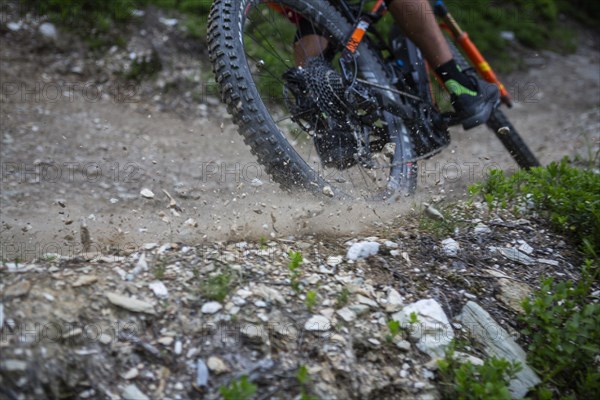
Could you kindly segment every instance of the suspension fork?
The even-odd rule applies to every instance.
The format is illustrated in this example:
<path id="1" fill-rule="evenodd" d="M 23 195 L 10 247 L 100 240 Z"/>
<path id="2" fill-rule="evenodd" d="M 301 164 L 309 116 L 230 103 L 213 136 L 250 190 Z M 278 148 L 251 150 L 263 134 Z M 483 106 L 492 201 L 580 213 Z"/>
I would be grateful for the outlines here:
<path id="1" fill-rule="evenodd" d="M 475 45 L 470 39 L 467 33 L 459 25 L 450 13 L 443 0 L 437 0 L 434 9 L 435 14 L 443 21 L 440 26 L 449 33 L 452 39 L 458 44 L 481 77 L 489 82 L 497 85 L 500 91 L 501 96 L 501 100 L 508 108 L 512 107 L 512 99 L 506 88 L 497 77 L 494 71 Z"/>

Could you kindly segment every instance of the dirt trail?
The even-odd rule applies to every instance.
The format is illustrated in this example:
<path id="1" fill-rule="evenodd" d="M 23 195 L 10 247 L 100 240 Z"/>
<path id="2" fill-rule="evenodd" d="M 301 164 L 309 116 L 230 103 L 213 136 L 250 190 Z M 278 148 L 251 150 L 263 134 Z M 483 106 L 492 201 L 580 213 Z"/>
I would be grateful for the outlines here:
<path id="1" fill-rule="evenodd" d="M 238 237 L 283 236 L 303 234 L 352 234 L 366 229 L 374 223 L 383 222 L 417 205 L 417 199 L 438 195 L 454 196 L 492 167 L 515 168 L 509 156 L 494 136 L 485 128 L 453 133 L 453 144 L 441 155 L 421 163 L 418 197 L 393 206 L 342 204 L 332 201 L 325 203 L 308 195 L 284 193 L 271 183 L 242 141 L 222 106 L 209 102 L 206 117 L 197 114 L 181 117 L 174 113 L 157 111 L 147 104 L 114 102 L 109 96 L 92 98 L 81 90 L 65 96 L 65 82 L 57 86 L 64 91 L 59 101 L 52 100 L 53 80 L 44 74 L 44 66 L 20 61 L 15 48 L 3 51 L 1 77 L 3 89 L 12 84 L 40 85 L 36 95 L 22 91 L 3 93 L 0 116 L 2 148 L 1 240 L 3 257 L 14 254 L 27 259 L 49 252 L 67 253 L 80 251 L 80 219 L 85 219 L 95 245 L 123 248 L 149 242 L 223 240 Z M 516 95 L 517 106 L 506 113 L 544 164 L 567 155 L 586 154 L 589 147 L 598 145 L 600 93 L 600 53 L 593 43 L 582 43 L 577 53 L 564 57 L 549 53 L 537 56 L 538 66 L 525 73 L 514 74 L 505 80 Z M 162 190 L 168 191 L 176 200 L 178 208 L 168 208 L 169 200 Z M 141 198 L 140 191 L 148 187 L 156 196 L 152 199 Z M 2 38 L 1 48 L 11 47 L 11 43 Z"/>

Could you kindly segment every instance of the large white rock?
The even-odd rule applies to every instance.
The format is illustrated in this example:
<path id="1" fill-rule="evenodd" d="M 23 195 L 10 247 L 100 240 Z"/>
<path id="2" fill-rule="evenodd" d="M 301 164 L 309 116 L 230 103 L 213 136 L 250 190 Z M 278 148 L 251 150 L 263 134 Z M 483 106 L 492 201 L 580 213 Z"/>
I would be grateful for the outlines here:
<path id="1" fill-rule="evenodd" d="M 156 314 L 153 305 L 147 302 L 116 293 L 109 292 L 105 294 L 105 295 L 111 303 L 122 308 L 135 312 L 141 312 L 149 314 Z"/>
<path id="2" fill-rule="evenodd" d="M 327 331 L 331 329 L 331 324 L 329 320 L 325 317 L 321 315 L 315 315 L 305 322 L 304 329 L 308 331 Z"/>
<path id="3" fill-rule="evenodd" d="M 434 299 L 425 299 L 410 304 L 406 306 L 400 311 L 392 315 L 393 320 L 400 322 L 401 326 L 408 329 L 410 336 L 414 339 L 418 340 L 417 345 L 418 349 L 434 358 L 440 358 L 444 357 L 446 348 L 454 337 L 454 333 L 446 315 L 440 305 Z M 411 323 L 411 314 L 415 313 L 417 319 L 416 323 Z"/>
<path id="4" fill-rule="evenodd" d="M 213 314 L 217 312 L 222 309 L 222 305 L 219 302 L 213 301 L 203 304 L 203 305 L 201 309 L 201 312 L 205 314 Z"/>
<path id="5" fill-rule="evenodd" d="M 346 257 L 350 260 L 355 261 L 362 258 L 366 258 L 373 255 L 377 254 L 379 250 L 380 244 L 376 242 L 360 241 L 362 242 L 355 243 L 350 247 L 347 253 Z"/>
<path id="6" fill-rule="evenodd" d="M 522 398 L 526 395 L 530 388 L 540 383 L 540 379 L 537 375 L 526 363 L 526 353 L 512 338 L 486 311 L 477 304 L 473 302 L 467 302 L 458 318 L 473 339 L 479 342 L 483 345 L 483 350 L 488 356 L 506 359 L 511 362 L 517 361 L 522 365 L 522 369 L 510 383 L 509 389 L 513 397 L 518 399 Z"/>

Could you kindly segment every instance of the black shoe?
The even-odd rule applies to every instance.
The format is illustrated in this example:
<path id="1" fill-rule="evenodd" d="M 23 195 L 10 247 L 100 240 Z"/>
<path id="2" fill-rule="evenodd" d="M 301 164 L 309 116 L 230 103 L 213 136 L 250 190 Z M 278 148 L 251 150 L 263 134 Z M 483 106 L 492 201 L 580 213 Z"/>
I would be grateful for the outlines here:
<path id="1" fill-rule="evenodd" d="M 457 119 L 461 121 L 462 126 L 466 130 L 470 129 L 487 122 L 492 112 L 499 104 L 500 95 L 498 87 L 494 84 L 482 81 L 473 77 L 469 77 L 472 83 L 473 90 L 462 85 L 454 80 L 449 80 L 444 83 L 451 95 L 452 104 L 455 110 Z"/>
<path id="2" fill-rule="evenodd" d="M 319 130 L 314 138 L 314 142 L 317 153 L 321 159 L 325 167 L 334 168 L 341 170 L 349 168 L 357 163 L 355 155 L 357 148 L 357 143 L 355 138 L 346 132 L 334 130 Z"/>

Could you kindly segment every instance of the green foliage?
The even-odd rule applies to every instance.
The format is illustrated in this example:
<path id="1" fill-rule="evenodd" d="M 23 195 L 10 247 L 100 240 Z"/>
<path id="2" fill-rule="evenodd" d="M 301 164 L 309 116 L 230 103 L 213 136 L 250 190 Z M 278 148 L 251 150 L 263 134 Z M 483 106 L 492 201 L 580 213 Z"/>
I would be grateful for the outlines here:
<path id="1" fill-rule="evenodd" d="M 317 397 L 309 394 L 309 388 L 312 381 L 307 368 L 305 365 L 301 365 L 296 374 L 296 378 L 301 388 L 301 394 L 300 400 L 317 400 Z"/>
<path id="2" fill-rule="evenodd" d="M 217 275 L 209 277 L 207 280 L 203 281 L 200 285 L 200 292 L 205 298 L 217 301 L 222 301 L 226 298 L 233 286 L 234 281 L 232 275 L 230 271 L 226 271 Z"/>
<path id="3" fill-rule="evenodd" d="M 575 285 L 570 281 L 556 283 L 550 278 L 543 280 L 539 291 L 535 293 L 532 299 L 526 299 L 523 303 L 524 315 L 520 318 L 527 328 L 522 332 L 530 337 L 531 341 L 529 348 L 528 361 L 538 371 L 545 382 L 551 382 L 563 393 L 572 392 L 579 398 L 593 398 L 595 394 L 600 393 L 600 373 L 594 365 L 596 358 L 600 352 L 600 304 L 590 302 L 590 295 L 593 282 L 598 278 L 598 265 L 588 259 L 582 270 L 582 279 Z"/>
<path id="4" fill-rule="evenodd" d="M 290 260 L 288 263 L 288 268 L 291 273 L 291 286 L 294 291 L 298 293 L 300 289 L 299 287 L 300 281 L 300 277 L 302 273 L 300 266 L 303 260 L 302 254 L 299 252 L 290 251 L 288 255 Z"/>
<path id="5" fill-rule="evenodd" d="M 305 304 L 309 312 L 313 312 L 312 311 L 314 307 L 317 303 L 317 293 L 314 291 L 310 290 L 306 293 Z"/>
<path id="6" fill-rule="evenodd" d="M 461 364 L 454 356 L 454 346 L 450 346 L 449 350 L 446 353 L 445 358 L 438 361 L 438 371 L 442 393 L 444 399 L 484 400 L 509 400 L 512 398 L 508 388 L 509 381 L 520 371 L 521 367 L 518 363 L 512 363 L 506 360 L 493 357 L 484 361 L 484 364 L 477 366 L 468 361 Z"/>
<path id="7" fill-rule="evenodd" d="M 583 170 L 570 166 L 566 158 L 559 163 L 552 163 L 546 167 L 534 168 L 528 171 L 522 170 L 509 177 L 501 171 L 492 171 L 486 182 L 470 189 L 471 194 L 481 193 L 489 204 L 491 199 L 504 204 L 511 201 L 523 206 L 534 206 L 536 210 L 546 216 L 557 230 L 577 240 L 580 245 L 586 242 L 592 244 L 592 248 L 595 252 L 599 252 L 600 238 L 600 183 L 600 175 L 588 170 Z"/>
<path id="8" fill-rule="evenodd" d="M 387 326 L 389 330 L 389 335 L 386 336 L 386 340 L 391 343 L 395 337 L 400 333 L 401 329 L 400 323 L 398 321 L 394 320 L 390 320 L 388 321 L 387 322 Z"/>
<path id="9" fill-rule="evenodd" d="M 227 386 L 222 386 L 219 388 L 219 392 L 225 400 L 247 400 L 251 398 L 256 394 L 257 390 L 257 386 L 252 383 L 248 381 L 248 377 L 244 374 L 240 379 L 232 382 Z"/>
<path id="10" fill-rule="evenodd" d="M 347 305 L 349 301 L 350 291 L 345 287 L 337 294 L 336 299 L 336 308 L 342 308 L 346 305 Z"/>

